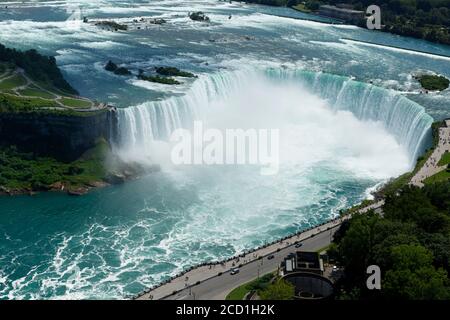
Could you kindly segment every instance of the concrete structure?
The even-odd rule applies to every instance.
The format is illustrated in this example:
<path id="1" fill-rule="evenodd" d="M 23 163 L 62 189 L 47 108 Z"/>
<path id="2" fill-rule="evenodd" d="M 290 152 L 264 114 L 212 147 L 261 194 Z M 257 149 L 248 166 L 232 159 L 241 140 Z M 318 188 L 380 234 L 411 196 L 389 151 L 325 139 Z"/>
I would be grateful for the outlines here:
<path id="1" fill-rule="evenodd" d="M 259 276 L 267 273 L 276 271 L 287 255 L 298 252 L 294 245 L 300 241 L 303 245 L 301 249 L 315 251 L 329 245 L 335 232 L 344 221 L 351 219 L 351 214 L 330 221 L 264 246 L 225 261 L 213 263 L 207 263 L 191 268 L 152 288 L 148 289 L 143 293 L 130 298 L 144 300 L 152 299 L 181 300 L 203 299 L 208 300 L 223 300 L 229 292 L 241 285 L 255 279 Z M 384 205 L 384 199 L 362 208 L 356 211 L 363 214 L 370 210 L 376 210 Z M 237 275 L 230 276 L 230 269 L 240 265 L 240 271 Z M 274 259 L 268 259 L 268 255 L 274 255 Z"/>
<path id="2" fill-rule="evenodd" d="M 350 9 L 347 7 L 327 5 L 323 5 L 319 7 L 319 13 L 320 15 L 338 19 L 351 22 L 357 22 L 362 20 L 365 19 L 365 12 L 356 10 Z"/>
<path id="3" fill-rule="evenodd" d="M 324 270 L 323 261 L 320 257 L 318 252 L 312 251 L 298 251 L 289 255 L 288 255 L 282 263 L 280 269 L 280 273 L 281 277 L 295 286 L 295 299 L 322 299 L 331 297 L 334 293 L 334 287 L 332 281 L 323 276 Z"/>
<path id="4" fill-rule="evenodd" d="M 332 282 L 328 279 L 320 275 L 312 273 L 302 272 L 294 272 L 284 275 L 283 279 L 291 283 L 295 288 L 295 294 L 294 298 L 301 300 L 314 300 L 330 298 L 334 295 L 334 287 Z"/>
<path id="5" fill-rule="evenodd" d="M 319 256 L 318 252 L 297 251 L 295 254 L 291 254 L 285 259 L 282 265 L 281 272 L 284 275 L 293 272 L 304 272 L 313 273 L 317 274 L 322 275 L 324 270 L 323 265 L 323 260 Z"/>

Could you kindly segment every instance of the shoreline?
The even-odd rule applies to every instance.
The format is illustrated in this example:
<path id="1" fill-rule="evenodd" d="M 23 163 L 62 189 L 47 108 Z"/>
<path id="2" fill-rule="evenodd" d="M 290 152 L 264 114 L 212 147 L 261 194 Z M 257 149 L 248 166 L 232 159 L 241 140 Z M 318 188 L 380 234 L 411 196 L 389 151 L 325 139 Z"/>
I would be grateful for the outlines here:
<path id="1" fill-rule="evenodd" d="M 159 165 L 152 165 L 145 167 L 138 164 L 133 167 L 128 166 L 123 168 L 119 171 L 109 172 L 104 179 L 91 181 L 80 185 L 74 186 L 69 183 L 60 181 L 55 182 L 48 187 L 50 188 L 36 189 L 9 189 L 3 186 L 0 186 L 0 198 L 8 196 L 10 197 L 21 196 L 32 196 L 43 193 L 56 193 L 65 194 L 69 196 L 83 196 L 95 190 L 118 185 L 124 184 L 128 182 L 137 180 L 153 173 L 161 171 Z"/>
<path id="2" fill-rule="evenodd" d="M 219 277 L 229 272 L 232 267 L 241 267 L 262 259 L 272 254 L 279 252 L 284 249 L 294 246 L 297 243 L 331 230 L 337 227 L 345 221 L 351 219 L 352 213 L 323 222 L 319 224 L 273 241 L 262 246 L 247 250 L 241 253 L 225 259 L 214 262 L 206 262 L 193 266 L 146 290 L 136 295 L 125 297 L 125 299 L 140 300 L 152 300 L 165 299 L 176 294 L 180 291 L 191 288 L 213 278 Z M 358 210 L 357 213 L 364 213 L 370 210 L 377 210 L 384 204 L 384 200 L 381 200 Z M 186 277 L 190 279 L 196 279 L 190 285 L 186 286 L 185 281 Z"/>
<path id="3" fill-rule="evenodd" d="M 124 298 L 136 300 L 142 300 L 165 299 L 187 289 L 190 289 L 204 282 L 223 275 L 229 272 L 231 268 L 244 266 L 293 246 L 297 243 L 313 237 L 317 235 L 331 230 L 339 226 L 345 221 L 351 219 L 354 214 L 366 213 L 371 210 L 379 213 L 385 202 L 384 197 L 379 194 L 383 192 L 383 186 L 378 190 L 374 191 L 375 200 L 366 200 L 342 212 L 339 217 L 324 222 L 293 234 L 288 235 L 265 245 L 248 250 L 229 258 L 213 262 L 205 262 L 191 267 L 182 271 L 166 280 L 147 289 L 138 294 Z M 448 140 L 448 148 L 450 151 L 450 127 L 445 127 L 447 130 L 438 130 L 437 144 L 433 145 L 433 151 L 439 148 L 440 144 L 444 143 Z M 410 177 L 406 185 L 413 184 L 420 187 L 424 185 L 417 184 L 418 174 L 422 166 Z M 427 164 L 432 157 L 433 152 L 424 159 Z M 188 284 L 186 279 L 195 279 L 192 283 Z M 446 122 L 436 122 L 441 126 L 445 126 Z M 441 137 L 442 132 L 448 134 L 448 137 Z M 416 162 L 417 167 L 421 162 L 420 157 Z M 426 177 L 420 177 L 422 182 Z M 396 180 L 402 176 L 393 179 Z M 243 263 L 239 262 L 243 259 Z M 448 123 L 450 126 L 450 119 Z M 385 186 L 389 184 L 388 181 Z"/>

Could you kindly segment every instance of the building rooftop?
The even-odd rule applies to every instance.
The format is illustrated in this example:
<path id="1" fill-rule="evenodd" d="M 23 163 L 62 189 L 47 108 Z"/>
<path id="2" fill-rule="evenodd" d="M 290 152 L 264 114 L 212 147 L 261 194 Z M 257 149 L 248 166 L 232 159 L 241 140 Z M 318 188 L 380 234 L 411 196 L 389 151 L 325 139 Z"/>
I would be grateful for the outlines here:
<path id="1" fill-rule="evenodd" d="M 323 263 L 319 256 L 318 252 L 297 251 L 296 253 L 288 256 L 284 261 L 283 270 L 284 274 L 292 272 L 298 272 L 300 271 L 305 272 L 309 272 L 321 274 L 323 271 Z"/>

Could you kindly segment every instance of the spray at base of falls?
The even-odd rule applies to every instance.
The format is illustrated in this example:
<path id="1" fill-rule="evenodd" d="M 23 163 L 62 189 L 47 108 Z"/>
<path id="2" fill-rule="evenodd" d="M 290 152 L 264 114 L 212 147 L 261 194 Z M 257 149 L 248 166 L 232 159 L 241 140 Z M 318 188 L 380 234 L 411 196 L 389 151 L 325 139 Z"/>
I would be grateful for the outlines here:
<path id="1" fill-rule="evenodd" d="M 152 101 L 136 106 L 118 110 L 118 132 L 115 145 L 115 150 L 138 150 L 146 154 L 153 154 L 155 141 L 167 141 L 173 131 L 179 128 L 191 128 L 194 120 L 203 118 L 205 113 L 211 112 L 211 104 L 238 95 L 250 85 L 259 79 L 277 84 L 284 83 L 292 85 L 299 85 L 298 90 L 302 90 L 314 95 L 326 101 L 329 108 L 334 111 L 350 111 L 358 120 L 380 122 L 384 127 L 408 153 L 411 168 L 420 154 L 424 150 L 433 120 L 420 105 L 395 92 L 340 76 L 323 73 L 318 73 L 301 70 L 293 70 L 278 68 L 270 68 L 263 70 L 247 70 L 218 72 L 214 74 L 201 76 L 192 86 L 185 95 L 171 97 L 162 101 Z"/>

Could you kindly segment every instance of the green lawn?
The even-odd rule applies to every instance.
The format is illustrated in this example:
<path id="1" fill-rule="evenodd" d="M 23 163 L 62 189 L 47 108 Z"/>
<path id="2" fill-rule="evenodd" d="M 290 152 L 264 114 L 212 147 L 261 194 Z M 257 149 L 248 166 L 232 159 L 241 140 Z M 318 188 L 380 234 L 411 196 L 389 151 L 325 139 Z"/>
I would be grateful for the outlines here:
<path id="1" fill-rule="evenodd" d="M 447 165 L 450 164 L 450 152 L 447 152 L 446 154 L 445 152 L 438 163 L 439 166 Z"/>
<path id="2" fill-rule="evenodd" d="M 438 143 L 439 136 L 438 129 L 442 122 L 435 122 L 432 124 L 433 138 L 433 146 L 429 149 L 421 156 L 417 160 L 416 165 L 413 171 L 404 174 L 396 178 L 384 186 L 383 185 L 382 192 L 385 194 L 390 194 L 394 193 L 405 185 L 409 183 L 410 179 L 419 171 L 426 162 L 433 152 Z"/>
<path id="3" fill-rule="evenodd" d="M 60 101 L 62 103 L 66 106 L 68 107 L 77 108 L 88 108 L 92 105 L 91 104 L 90 102 L 85 100 L 75 99 L 63 97 Z"/>
<path id="4" fill-rule="evenodd" d="M 226 296 L 226 300 L 243 300 L 246 294 L 251 291 L 253 290 L 257 290 L 265 288 L 269 283 L 272 278 L 274 277 L 274 273 L 269 273 L 259 278 L 244 284 L 234 289 Z"/>
<path id="5" fill-rule="evenodd" d="M 38 97 L 46 99 L 54 99 L 55 97 L 55 96 L 45 91 L 35 88 L 25 88 L 27 89 L 17 91 L 22 95 L 25 96 Z"/>
<path id="6" fill-rule="evenodd" d="M 9 90 L 26 84 L 26 80 L 20 75 L 16 74 L 10 78 L 3 80 L 0 83 L 0 90 Z"/>
<path id="7" fill-rule="evenodd" d="M 444 170 L 424 180 L 424 183 L 427 184 L 432 184 L 438 182 L 448 181 L 450 178 L 450 172 L 449 172 L 446 170 Z"/>
<path id="8" fill-rule="evenodd" d="M 15 96 L 8 95 L 0 93 L 0 112 L 27 112 L 35 110 L 41 108 L 54 108 L 59 107 L 55 102 L 41 99 L 42 98 L 26 98 Z"/>

